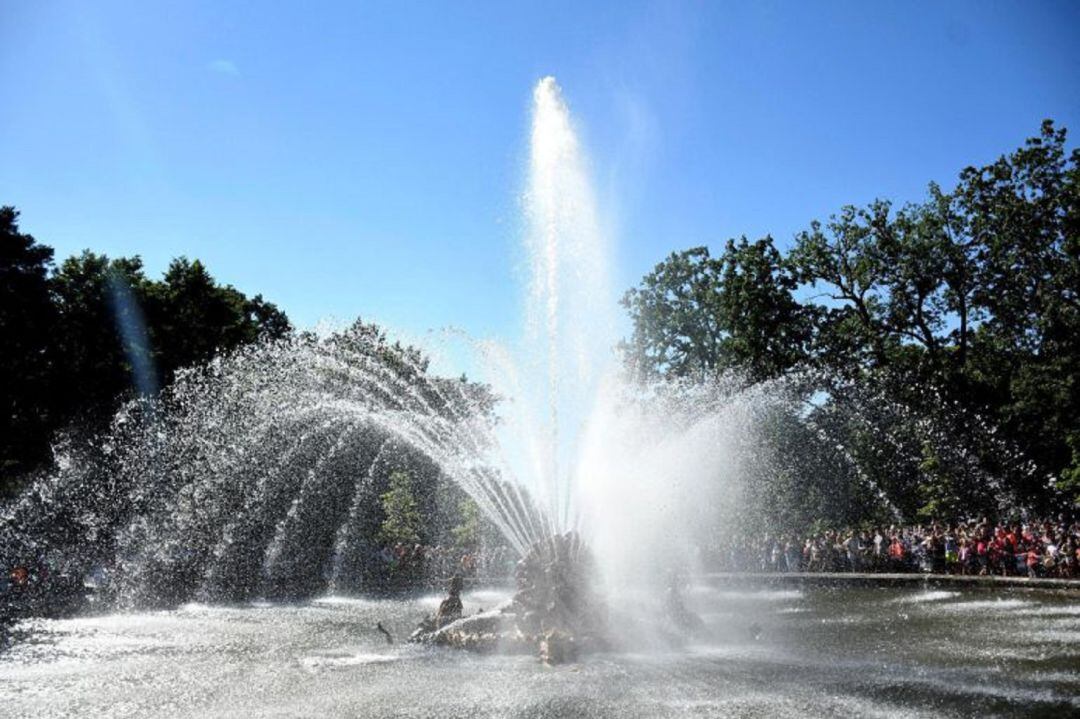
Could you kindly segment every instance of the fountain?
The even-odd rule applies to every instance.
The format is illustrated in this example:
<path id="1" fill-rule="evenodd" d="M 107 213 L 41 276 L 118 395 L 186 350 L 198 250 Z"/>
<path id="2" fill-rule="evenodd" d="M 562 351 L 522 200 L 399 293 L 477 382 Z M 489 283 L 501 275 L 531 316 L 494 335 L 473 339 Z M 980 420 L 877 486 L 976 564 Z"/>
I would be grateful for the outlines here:
<path id="1" fill-rule="evenodd" d="M 370 507 L 386 489 L 388 474 L 399 468 L 453 482 L 470 496 L 521 557 L 572 531 L 591 547 L 601 571 L 591 578 L 612 592 L 629 578 L 639 583 L 657 562 L 654 549 L 690 558 L 694 531 L 713 523 L 721 494 L 731 495 L 739 463 L 738 431 L 770 392 L 743 395 L 711 385 L 645 392 L 623 381 L 613 350 L 617 340 L 616 303 L 608 279 L 610 250 L 589 181 L 587 162 L 555 78 L 546 77 L 535 88 L 527 188 L 523 197 L 530 275 L 524 337 L 519 346 L 470 341 L 484 384 L 439 378 L 428 371 L 428 359 L 415 350 L 391 343 L 375 326 L 361 323 L 325 338 L 306 336 L 251 347 L 182 373 L 157 399 L 142 398 L 122 408 L 108 436 L 90 447 L 60 453 L 58 472 L 38 483 L 5 511 L 1 528 L 6 553 L 14 559 L 57 554 L 74 577 L 97 565 L 109 569 L 102 593 L 121 606 L 172 605 L 192 599 L 215 601 L 257 597 L 286 598 L 369 588 L 373 534 Z M 494 395 L 511 400 L 494 407 Z"/>
<path id="2" fill-rule="evenodd" d="M 655 579 L 656 551 L 690 557 L 694 529 L 716 519 L 702 512 L 719 498 L 719 475 L 737 470 L 737 448 L 714 439 L 731 435 L 757 400 L 731 402 L 732 393 L 647 396 L 623 382 L 613 352 L 616 340 L 615 300 L 608 281 L 609 249 L 589 180 L 587 164 L 559 86 L 548 76 L 535 86 L 527 191 L 523 194 L 530 265 L 525 340 L 516 348 L 490 341 L 472 343 L 486 384 L 435 377 L 420 352 L 391 343 L 376 327 L 362 323 L 322 339 L 306 336 L 251 347 L 182 373 L 158 398 L 133 401 L 116 416 L 111 433 L 83 456 L 60 456 L 59 469 L 6 509 L 1 530 L 11 563 L 48 554 L 74 578 L 97 566 L 107 569 L 99 594 L 118 606 L 175 605 L 188 600 L 231 601 L 260 597 L 284 599 L 371 588 L 375 529 L 371 509 L 395 468 L 450 481 L 467 493 L 528 565 L 546 565 L 556 556 L 560 579 L 529 577 L 517 596 L 515 629 L 535 638 L 546 632 L 580 633 L 565 601 L 557 609 L 530 605 L 529 593 L 611 595 L 627 580 Z M 596 557 L 585 576 L 577 560 L 587 544 Z M 493 395 L 512 398 L 507 407 L 493 407 Z M 561 568 L 569 562 L 574 581 L 565 580 Z"/>
<path id="3" fill-rule="evenodd" d="M 773 471 L 759 431 L 797 413 L 798 393 L 787 379 L 748 387 L 734 378 L 641 387 L 624 380 L 612 350 L 618 335 L 607 242 L 578 135 L 555 79 L 545 78 L 535 87 L 527 189 L 523 198 L 530 274 L 524 338 L 519 344 L 467 340 L 481 383 L 437 376 L 421 352 L 390 342 L 377 327 L 359 322 L 340 332 L 253 346 L 182 373 L 154 399 L 143 397 L 122 408 L 105 437 L 61 442 L 56 470 L 0 511 L 0 560 L 52 567 L 54 593 L 26 599 L 17 631 L 36 640 L 0 645 L 0 704 L 13 715 L 231 716 L 254 715 L 684 716 L 687 712 L 731 716 L 1023 714 L 1034 705 L 1055 716 L 1077 711 L 1076 605 L 1065 596 L 1024 594 L 989 601 L 958 592 L 881 588 L 820 591 L 732 586 L 698 575 L 696 547 L 718 527 L 736 520 L 756 476 Z M 402 470 L 433 485 L 467 493 L 519 557 L 516 592 L 455 592 L 447 613 L 414 635 L 420 646 L 385 641 L 406 634 L 439 600 L 423 594 L 386 594 L 379 575 L 377 502 Z M 558 671 L 490 653 L 539 655 L 546 666 L 582 659 Z M 79 590 L 87 573 L 98 585 L 89 612 Z M 439 646 L 476 650 L 449 657 Z M 993 687 L 984 680 L 987 664 L 996 667 Z"/>

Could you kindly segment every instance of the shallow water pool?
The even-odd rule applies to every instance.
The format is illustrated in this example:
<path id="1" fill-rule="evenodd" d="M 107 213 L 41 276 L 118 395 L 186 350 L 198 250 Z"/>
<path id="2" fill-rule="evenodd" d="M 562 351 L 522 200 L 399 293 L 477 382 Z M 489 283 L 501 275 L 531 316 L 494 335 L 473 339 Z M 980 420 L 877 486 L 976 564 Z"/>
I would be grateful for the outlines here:
<path id="1" fill-rule="evenodd" d="M 327 597 L 300 604 L 188 605 L 177 610 L 24 621 L 15 627 L 15 642 L 0 658 L 0 715 L 8 717 L 321 717 L 325 716 L 392 717 L 655 717 L 678 716 L 778 717 L 1080 716 L 1080 601 L 1075 595 L 1015 589 L 945 591 L 913 588 L 758 589 L 725 585 L 697 584 L 686 599 L 708 624 L 708 636 L 679 649 L 646 649 L 589 656 L 578 664 L 549 668 L 528 657 L 480 656 L 405 644 L 389 645 L 373 626 L 380 620 L 397 637 L 405 637 L 418 619 L 437 605 L 439 596 L 394 601 Z M 466 612 L 495 606 L 508 595 L 489 591 L 464 595 Z"/>

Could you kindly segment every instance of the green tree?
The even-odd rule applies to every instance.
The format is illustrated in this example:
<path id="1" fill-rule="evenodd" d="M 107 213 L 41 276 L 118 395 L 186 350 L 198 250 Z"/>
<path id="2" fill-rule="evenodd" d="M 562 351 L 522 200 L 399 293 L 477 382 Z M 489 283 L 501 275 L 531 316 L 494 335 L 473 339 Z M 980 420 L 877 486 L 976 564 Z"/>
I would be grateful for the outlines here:
<path id="1" fill-rule="evenodd" d="M 980 504 L 978 488 L 994 486 L 999 495 L 1044 509 L 1055 496 L 1046 488 L 1046 476 L 1063 478 L 1073 456 L 1068 444 L 1080 415 L 1080 351 L 1078 212 L 1078 151 L 1065 152 L 1065 132 L 1048 123 L 1024 147 L 982 168 L 966 168 L 952 193 L 931 184 L 927 201 L 892 212 L 889 203 L 880 200 L 862 209 L 848 207 L 824 226 L 817 223 L 800 235 L 790 257 L 802 281 L 822 290 L 825 300 L 811 355 L 829 373 L 865 386 L 888 387 L 887 397 L 908 407 L 911 418 L 907 431 L 916 443 L 928 441 L 924 426 L 949 424 L 919 467 L 937 506 L 949 496 L 953 506 Z M 968 448 L 968 459 L 947 451 L 950 441 Z"/>
<path id="2" fill-rule="evenodd" d="M 769 237 L 751 243 L 744 238 L 728 241 L 721 257 L 713 258 L 706 246 L 673 253 L 642 280 L 641 286 L 628 291 L 622 300 L 634 324 L 631 339 L 623 345 L 624 356 L 632 369 L 642 377 L 676 377 L 739 368 L 755 381 L 779 375 L 803 359 L 811 325 L 808 316 L 791 294 L 798 283 Z"/>
<path id="3" fill-rule="evenodd" d="M 821 430 L 806 436 L 842 447 L 855 474 L 880 490 L 903 515 L 980 511 L 1015 503 L 1044 512 L 1070 496 L 1080 501 L 1080 246 L 1080 150 L 1066 150 L 1066 133 L 1048 121 L 1023 147 L 985 166 L 965 168 L 951 192 L 931 183 L 926 200 L 896 209 L 886 200 L 844 208 L 825 223 L 813 222 L 784 258 L 767 241 L 728 243 L 722 258 L 712 259 L 704 247 L 673 254 L 625 296 L 634 331 L 625 348 L 629 364 L 645 377 L 674 377 L 737 367 L 753 379 L 771 378 L 798 364 L 817 368 L 804 392 L 816 398 L 802 420 Z M 788 485 L 817 480 L 798 474 L 798 462 L 782 470 Z"/>
<path id="4" fill-rule="evenodd" d="M 1080 150 L 1065 151 L 1066 132 L 1046 120 L 1039 136 L 1028 140 L 1025 146 L 984 167 L 965 169 L 954 193 L 956 205 L 967 219 L 966 240 L 976 246 L 980 259 L 975 299 L 983 315 L 974 335 L 970 372 L 980 383 L 1004 432 L 1021 446 L 1042 471 L 1029 474 L 1022 493 L 1030 497 L 1045 492 L 1045 475 L 1065 477 L 1067 467 L 1077 468 L 1069 440 L 1080 433 L 1080 188 Z"/>
<path id="5" fill-rule="evenodd" d="M 216 354 L 264 338 L 277 339 L 292 332 L 288 320 L 275 306 L 258 296 L 250 300 L 230 285 L 219 286 L 202 263 L 182 257 L 172 261 L 161 282 L 155 283 L 150 290 L 149 312 L 154 328 L 159 362 L 164 379 L 168 380 L 177 369 L 205 362 Z"/>
<path id="6" fill-rule="evenodd" d="M 478 505 L 470 498 L 466 497 L 460 501 L 458 508 L 460 520 L 451 530 L 455 545 L 463 549 L 473 550 L 479 545 L 482 531 L 482 516 Z"/>
<path id="7" fill-rule="evenodd" d="M 378 538 L 384 545 L 393 545 L 400 542 L 411 545 L 420 541 L 423 523 L 417 500 L 414 494 L 412 478 L 407 472 L 395 471 L 390 475 L 388 490 L 380 496 L 380 505 L 384 515 L 384 519 L 380 526 Z"/>
<path id="8" fill-rule="evenodd" d="M 144 274 L 140 257 L 113 259 L 86 251 L 80 255 L 65 260 L 50 282 L 58 318 L 56 343 L 61 361 L 54 381 L 65 399 L 62 421 L 67 422 L 77 417 L 86 422 L 94 423 L 103 421 L 112 414 L 120 397 L 136 386 L 132 356 L 127 350 L 117 313 L 134 311 L 131 307 L 119 308 L 115 299 L 116 283 L 123 283 L 135 305 L 144 305 L 151 285 Z"/>
<path id="9" fill-rule="evenodd" d="M 0 356 L 0 495 L 5 490 L 3 479 L 25 471 L 47 457 L 56 399 L 51 381 L 56 356 L 52 344 L 56 329 L 56 313 L 49 293 L 48 276 L 52 266 L 53 252 L 51 248 L 38 244 L 31 235 L 19 232 L 18 221 L 19 214 L 13 207 L 0 207 L 0 336 L 3 346 Z"/>
<path id="10" fill-rule="evenodd" d="M 171 381 L 178 368 L 204 363 L 217 354 L 263 338 L 279 339 L 292 332 L 287 316 L 260 295 L 250 299 L 231 286 L 218 285 L 200 262 L 180 258 L 171 264 L 162 281 L 147 279 L 139 256 L 113 259 L 87 250 L 53 268 L 53 249 L 36 243 L 32 236 L 19 232 L 17 211 L 5 206 L 0 209 L 0 340 L 5 350 L 0 354 L 0 493 L 13 491 L 18 477 L 46 463 L 55 432 L 69 426 L 97 433 L 123 400 L 136 392 L 148 395 Z"/>

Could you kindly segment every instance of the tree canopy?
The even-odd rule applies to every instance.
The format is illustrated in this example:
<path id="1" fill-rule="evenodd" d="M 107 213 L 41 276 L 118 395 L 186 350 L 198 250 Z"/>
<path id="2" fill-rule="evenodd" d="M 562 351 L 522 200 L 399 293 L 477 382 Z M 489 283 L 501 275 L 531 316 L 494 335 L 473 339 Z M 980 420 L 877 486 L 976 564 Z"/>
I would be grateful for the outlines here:
<path id="1" fill-rule="evenodd" d="M 0 208 L 0 335 L 5 349 L 0 354 L 0 494 L 10 488 L 15 478 L 47 462 L 55 432 L 73 423 L 91 432 L 105 422 L 127 396 L 152 393 L 170 382 L 176 371 L 262 337 L 280 338 L 293 331 L 286 315 L 259 295 L 249 298 L 232 286 L 218 284 L 201 262 L 181 257 L 173 261 L 160 281 L 147 278 L 140 257 L 113 258 L 87 251 L 54 265 L 54 251 L 18 229 L 19 214 L 12 206 Z"/>
<path id="2" fill-rule="evenodd" d="M 55 422 L 55 407 L 41 399 L 50 395 L 50 368 L 59 359 L 54 342 L 57 314 L 50 291 L 49 277 L 53 259 L 53 249 L 37 244 L 32 235 L 19 233 L 17 212 L 10 206 L 0 209 L 0 335 L 3 345 L 0 357 L 0 477 L 8 477 L 24 470 L 42 457 L 46 449 L 44 442 Z"/>
<path id="3" fill-rule="evenodd" d="M 798 282 L 769 237 L 751 243 L 744 238 L 728 241 L 720 258 L 713 258 L 706 246 L 673 253 L 642 280 L 641 287 L 629 290 L 622 301 L 633 319 L 633 336 L 623 347 L 635 369 L 644 376 L 683 375 L 712 372 L 723 367 L 739 366 L 759 380 L 780 374 L 804 358 L 811 325 L 808 313 L 791 296 Z"/>
<path id="4" fill-rule="evenodd" d="M 693 372 L 739 371 L 752 381 L 778 377 L 796 367 L 814 371 L 815 381 L 806 389 L 818 397 L 807 421 L 830 425 L 833 439 L 844 444 L 861 472 L 880 481 L 908 514 L 992 510 L 1006 502 L 1046 510 L 1080 493 L 1080 150 L 1067 151 L 1065 130 L 1046 120 L 1038 136 L 987 166 L 964 168 L 951 192 L 931 183 L 925 200 L 896 208 L 887 200 L 843 208 L 825 223 L 813 221 L 783 256 L 770 239 L 729 241 L 718 258 L 702 247 L 672 254 L 625 296 L 634 331 L 623 347 L 628 366 L 640 377 L 671 377 Z"/>

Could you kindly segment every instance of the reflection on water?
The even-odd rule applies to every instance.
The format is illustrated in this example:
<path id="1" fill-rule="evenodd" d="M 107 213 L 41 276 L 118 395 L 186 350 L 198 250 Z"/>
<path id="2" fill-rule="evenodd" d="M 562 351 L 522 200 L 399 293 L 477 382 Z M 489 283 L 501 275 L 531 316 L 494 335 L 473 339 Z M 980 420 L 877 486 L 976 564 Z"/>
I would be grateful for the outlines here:
<path id="1" fill-rule="evenodd" d="M 948 591 L 936 590 L 915 593 L 895 598 L 892 602 L 902 604 L 928 602 L 935 602 L 960 597 L 962 593 L 955 591 Z"/>
<path id="2" fill-rule="evenodd" d="M 579 664 L 551 669 L 528 657 L 483 657 L 403 644 L 388 645 L 374 627 L 378 620 L 400 639 L 438 599 L 432 595 L 404 601 L 328 596 L 302 605 L 246 604 L 242 606 L 186 605 L 177 610 L 24 622 L 16 628 L 21 638 L 0 659 L 0 715 L 16 717 L 71 716 L 163 717 L 242 716 L 496 716 L 557 717 L 583 714 L 596 717 L 717 716 L 1066 716 L 1080 714 L 1080 601 L 1068 595 L 1020 590 L 987 592 L 865 588 L 761 590 L 700 585 L 687 597 L 709 625 L 710 636 L 680 649 L 648 650 L 591 656 Z M 492 607 L 507 595 L 488 591 L 465 595 L 467 612 Z M 756 640 L 746 627 L 757 624 Z"/>

